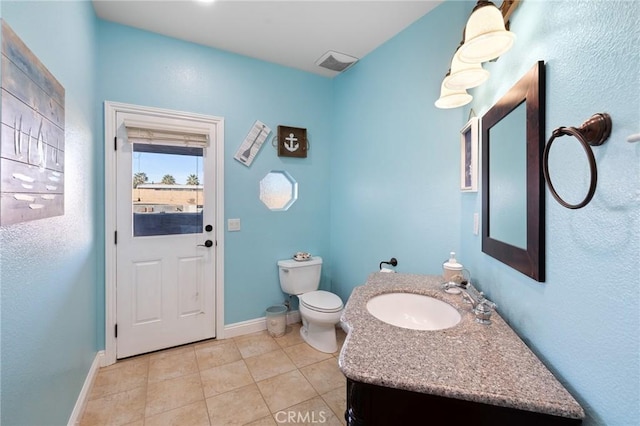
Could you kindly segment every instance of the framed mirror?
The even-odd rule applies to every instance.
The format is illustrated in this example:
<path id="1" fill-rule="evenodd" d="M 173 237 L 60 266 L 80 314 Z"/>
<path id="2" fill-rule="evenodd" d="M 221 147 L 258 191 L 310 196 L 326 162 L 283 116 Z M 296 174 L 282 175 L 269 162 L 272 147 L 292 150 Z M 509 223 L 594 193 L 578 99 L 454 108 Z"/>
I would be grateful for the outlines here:
<path id="1" fill-rule="evenodd" d="M 545 84 L 544 61 L 539 61 L 482 117 L 482 251 L 541 283 L 545 280 L 544 183 L 541 168 L 541 160 L 544 147 L 545 110 L 544 105 Z"/>

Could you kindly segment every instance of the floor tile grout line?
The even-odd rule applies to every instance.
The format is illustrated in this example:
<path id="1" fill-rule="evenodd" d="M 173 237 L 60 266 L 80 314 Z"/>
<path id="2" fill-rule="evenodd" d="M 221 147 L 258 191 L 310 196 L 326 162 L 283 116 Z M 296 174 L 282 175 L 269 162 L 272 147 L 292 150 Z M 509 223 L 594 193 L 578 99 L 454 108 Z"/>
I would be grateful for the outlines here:
<path id="1" fill-rule="evenodd" d="M 294 361 L 284 349 L 284 348 L 281 349 L 285 355 L 289 360 L 296 368 L 296 369 L 300 369 L 299 368 L 295 363 Z"/>
<path id="2" fill-rule="evenodd" d="M 146 379 L 147 377 L 145 388 L 145 402 L 143 408 L 142 416 L 143 426 L 146 421 L 147 416 L 146 416 L 148 400 L 149 385 L 150 375 L 151 361 L 151 357 L 147 355 L 146 362 Z"/>
<path id="3" fill-rule="evenodd" d="M 272 418 L 279 412 L 285 410 L 294 406 L 308 401 L 317 397 L 320 397 L 323 401 L 326 404 L 317 389 L 310 383 L 308 379 L 300 369 L 302 367 L 298 367 L 293 360 L 287 353 L 281 345 L 279 345 L 275 338 L 271 337 L 272 340 L 278 345 L 278 349 L 274 349 L 273 351 L 269 351 L 262 354 L 248 357 L 242 357 L 244 361 L 249 358 L 260 356 L 273 352 L 280 350 L 284 353 L 286 357 L 290 360 L 295 369 L 283 374 L 286 374 L 292 371 L 297 371 L 311 387 L 315 393 L 315 395 L 307 400 L 301 401 L 297 403 L 278 411 L 275 413 L 272 412 L 267 402 L 264 394 L 258 383 L 271 379 L 280 375 L 273 376 L 259 381 L 256 381 L 253 375 L 249 369 L 250 374 L 254 383 L 258 390 L 265 405 L 268 409 Z M 287 346 L 290 347 L 295 345 L 305 343 L 303 342 L 302 342 Z M 325 361 L 321 360 L 320 362 Z M 316 364 L 312 363 L 311 365 Z"/>
<path id="4" fill-rule="evenodd" d="M 196 402 L 190 402 L 155 413 L 148 416 L 146 414 L 146 408 L 148 400 L 148 388 L 150 383 L 150 377 L 149 373 L 151 361 L 150 359 L 148 364 L 147 383 L 147 390 L 145 394 L 145 407 L 143 417 L 146 423 L 147 418 L 166 413 L 192 404 Z M 199 367 L 197 372 L 188 373 L 178 376 L 156 381 L 152 384 L 156 384 L 170 380 L 174 380 L 192 375 L 198 374 L 198 378 L 200 383 L 200 389 L 203 398 L 202 401 L 204 401 L 206 407 L 206 399 L 204 395 L 204 391 L 201 377 Z M 195 355 L 195 346 L 190 346 L 189 349 L 193 351 L 193 355 L 196 359 L 196 367 L 197 365 L 197 358 Z M 179 355 L 184 355 L 190 351 L 185 351 L 185 353 Z M 207 417 L 208 415 L 208 409 L 207 411 Z"/>
<path id="5" fill-rule="evenodd" d="M 298 402 L 290 406 L 277 411 L 276 413 L 271 413 L 271 415 L 275 420 L 275 415 L 279 412 L 290 410 L 292 408 L 296 406 L 310 401 L 314 399 L 319 397 L 322 401 L 336 418 L 340 421 L 341 416 L 340 418 L 339 414 L 334 411 L 329 404 L 322 396 L 322 394 L 317 393 L 316 395 L 307 399 L 303 401 Z M 325 393 L 331 392 L 339 388 L 335 388 L 332 390 Z"/>
<path id="6" fill-rule="evenodd" d="M 339 421 L 342 417 L 340 416 L 344 416 L 344 413 L 340 414 L 341 413 L 336 413 L 330 405 L 329 402 L 322 396 L 335 391 L 340 388 L 335 388 L 332 390 L 328 391 L 323 394 L 320 394 L 321 399 L 322 399 L 327 406 L 328 406 L 331 411 L 338 419 Z M 345 389 L 345 393 L 346 395 L 346 391 Z"/>
<path id="7" fill-rule="evenodd" d="M 200 382 L 200 390 L 202 394 L 202 400 L 204 404 L 207 416 L 207 419 L 210 426 L 211 424 L 211 417 L 209 412 L 209 408 L 207 404 L 207 400 L 204 389 L 204 383 L 202 377 L 202 371 L 200 370 L 196 354 L 195 353 L 195 346 L 194 348 L 194 356 L 196 356 L 196 363 L 198 370 L 198 375 Z"/>
<path id="8" fill-rule="evenodd" d="M 319 360 L 315 360 L 309 364 L 298 366 L 291 355 L 286 349 L 299 345 L 308 344 L 303 341 L 295 341 L 286 345 L 282 344 L 271 336 L 265 341 L 275 343 L 277 348 L 260 354 L 245 357 L 240 350 L 237 343 L 238 338 L 233 338 L 226 342 L 220 342 L 224 345 L 233 343 L 234 348 L 239 352 L 243 365 L 248 372 L 252 383 L 246 386 L 254 385 L 258 390 L 261 398 L 268 410 L 271 418 L 274 418 L 275 414 L 270 411 L 265 395 L 257 383 L 282 375 L 295 371 L 303 378 L 313 391 L 314 396 L 285 408 L 284 410 L 319 397 L 321 401 L 325 404 L 338 419 L 340 419 L 340 413 L 336 413 L 310 379 L 303 373 L 303 369 L 322 363 L 330 359 L 334 360 L 338 360 L 340 351 L 329 354 L 330 356 Z M 284 352 L 286 358 L 294 368 L 288 372 L 284 372 L 258 381 L 249 368 L 246 360 L 252 358 L 257 357 L 278 351 Z M 188 346 L 187 350 L 180 354 L 184 356 L 190 353 L 195 359 L 195 365 L 197 369 L 201 401 L 204 401 L 207 412 L 208 421 L 211 425 L 211 420 L 204 388 L 204 380 L 202 376 L 203 371 L 207 371 L 201 369 L 202 363 L 197 356 L 196 347 L 198 345 L 193 344 Z M 145 363 L 146 381 L 144 382 L 144 390 L 143 423 L 147 420 L 146 412 L 149 405 L 149 388 L 151 384 L 151 355 L 147 354 L 143 354 L 141 358 L 145 359 Z M 185 404 L 152 414 L 155 416 L 189 405 Z M 160 382 L 190 375 L 191 373 L 183 373 L 176 377 L 166 378 L 156 382 Z M 228 392 L 235 391 L 243 387 L 239 387 L 216 395 L 212 395 L 212 397 L 222 395 Z M 336 391 L 341 387 L 337 387 L 323 392 L 326 394 Z M 255 333 L 257 338 L 264 339 L 265 333 Z M 214 367 L 220 367 L 239 361 L 235 360 Z M 239 336 L 248 340 L 252 337 L 243 336 Z M 296 327 L 291 331 L 296 333 Z M 167 356 L 165 355 L 158 359 L 162 359 Z M 246 347 L 251 347 L 250 342 Z M 163 353 L 163 351 L 159 351 L 156 353 Z M 129 388 L 123 392 L 129 391 Z M 105 395 L 101 397 L 109 396 Z"/>
<path id="9" fill-rule="evenodd" d="M 275 419 L 274 417 L 263 393 L 259 386 L 258 387 L 257 382 L 254 382 L 254 386 L 257 388 L 260 395 L 264 404 L 267 409 L 269 413 L 269 416 Z"/>

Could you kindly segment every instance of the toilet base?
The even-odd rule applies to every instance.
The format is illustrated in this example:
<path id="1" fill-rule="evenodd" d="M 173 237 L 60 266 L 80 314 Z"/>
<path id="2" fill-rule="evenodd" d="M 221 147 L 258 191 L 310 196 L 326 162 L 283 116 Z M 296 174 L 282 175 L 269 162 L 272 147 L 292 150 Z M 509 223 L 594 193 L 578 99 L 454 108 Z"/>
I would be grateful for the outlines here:
<path id="1" fill-rule="evenodd" d="M 306 319 L 302 318 L 303 325 L 300 329 L 300 334 L 305 342 L 318 351 L 326 353 L 335 353 L 337 350 L 337 341 L 336 337 L 335 324 L 317 324 L 309 323 Z"/>

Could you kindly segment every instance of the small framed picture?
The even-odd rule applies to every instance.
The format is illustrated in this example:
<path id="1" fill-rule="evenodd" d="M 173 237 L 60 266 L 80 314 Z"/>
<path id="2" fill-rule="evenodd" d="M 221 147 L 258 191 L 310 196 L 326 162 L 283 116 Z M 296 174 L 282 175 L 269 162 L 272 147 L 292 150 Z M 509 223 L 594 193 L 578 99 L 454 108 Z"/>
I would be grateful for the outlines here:
<path id="1" fill-rule="evenodd" d="M 461 130 L 461 161 L 460 165 L 461 179 L 461 191 L 466 192 L 477 192 L 478 178 L 478 158 L 479 118 L 473 116 Z"/>
<path id="2" fill-rule="evenodd" d="M 299 128 L 279 125 L 277 138 L 278 156 L 283 157 L 291 157 L 306 158 L 308 149 L 307 130 L 306 128 Z"/>

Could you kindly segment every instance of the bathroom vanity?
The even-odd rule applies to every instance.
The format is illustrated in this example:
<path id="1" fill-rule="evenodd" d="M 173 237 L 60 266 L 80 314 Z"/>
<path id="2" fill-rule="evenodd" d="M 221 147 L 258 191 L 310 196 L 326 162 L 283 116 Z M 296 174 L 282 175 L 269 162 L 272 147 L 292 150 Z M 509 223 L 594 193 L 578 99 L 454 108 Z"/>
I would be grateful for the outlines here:
<path id="1" fill-rule="evenodd" d="M 459 294 L 446 294 L 440 287 L 442 277 L 436 276 L 389 273 L 373 273 L 366 284 L 354 289 L 341 318 L 348 330 L 348 335 L 341 351 L 339 361 L 340 368 L 347 378 L 347 420 L 349 425 L 424 424 L 446 420 L 447 424 L 526 425 L 580 425 L 585 413 L 577 402 L 495 311 L 488 326 L 477 323 L 470 307 Z M 461 313 L 461 321 L 453 327 L 439 330 L 415 330 L 395 326 L 379 320 L 368 312 L 366 305 L 372 297 L 391 292 L 402 292 L 426 295 L 447 302 Z"/>

